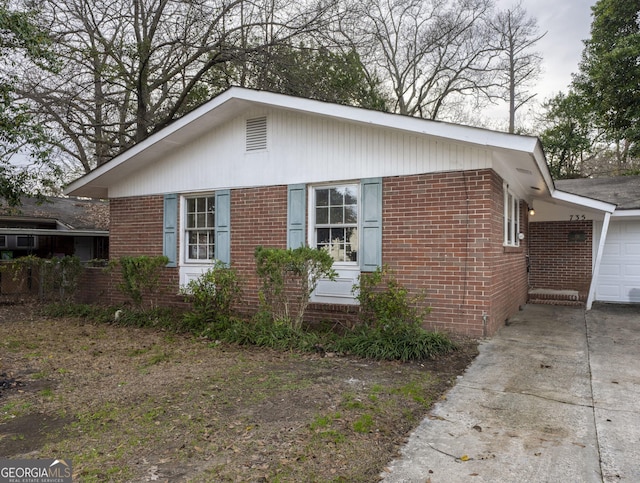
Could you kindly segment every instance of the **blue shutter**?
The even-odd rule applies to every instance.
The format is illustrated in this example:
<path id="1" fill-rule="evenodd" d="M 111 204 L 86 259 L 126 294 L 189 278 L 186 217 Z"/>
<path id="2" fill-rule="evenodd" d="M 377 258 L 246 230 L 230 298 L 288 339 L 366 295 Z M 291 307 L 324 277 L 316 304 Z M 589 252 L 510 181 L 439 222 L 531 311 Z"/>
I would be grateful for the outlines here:
<path id="1" fill-rule="evenodd" d="M 230 264 L 231 245 L 230 234 L 230 190 L 221 190 L 215 192 L 215 258 L 220 261 L 228 265 Z"/>
<path id="2" fill-rule="evenodd" d="M 287 227 L 287 248 L 294 249 L 306 245 L 305 233 L 306 217 L 306 187 L 303 183 L 296 185 L 290 185 L 288 188 L 288 204 Z"/>
<path id="3" fill-rule="evenodd" d="M 164 196 L 163 225 L 163 255 L 169 259 L 167 266 L 170 267 L 177 267 L 177 232 L 178 210 L 178 196 L 175 194 L 167 194 Z"/>
<path id="4" fill-rule="evenodd" d="M 362 234 L 360 262 L 361 271 L 368 272 L 373 271 L 382 266 L 382 178 L 362 179 L 361 184 L 362 216 L 361 226 Z"/>

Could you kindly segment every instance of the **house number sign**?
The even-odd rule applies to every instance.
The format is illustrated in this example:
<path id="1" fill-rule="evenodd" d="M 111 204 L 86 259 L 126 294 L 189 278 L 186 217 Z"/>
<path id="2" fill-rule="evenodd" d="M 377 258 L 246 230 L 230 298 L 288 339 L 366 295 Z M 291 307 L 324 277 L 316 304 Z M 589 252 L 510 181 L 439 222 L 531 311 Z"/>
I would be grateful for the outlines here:
<path id="1" fill-rule="evenodd" d="M 570 221 L 583 221 L 587 219 L 585 214 L 573 214 L 571 215 L 570 216 Z"/>

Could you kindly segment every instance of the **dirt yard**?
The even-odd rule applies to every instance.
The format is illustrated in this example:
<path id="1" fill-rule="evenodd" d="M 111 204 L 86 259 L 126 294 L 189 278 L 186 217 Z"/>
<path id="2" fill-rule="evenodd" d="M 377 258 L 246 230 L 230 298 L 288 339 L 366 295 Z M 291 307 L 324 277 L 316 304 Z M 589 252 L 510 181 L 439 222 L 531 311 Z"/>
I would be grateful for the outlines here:
<path id="1" fill-rule="evenodd" d="M 312 481 L 374 482 L 433 403 L 442 398 L 477 353 L 474 341 L 460 341 L 460 350 L 440 359 L 418 363 L 378 362 L 339 356 L 290 353 L 215 344 L 210 341 L 158 331 L 106 325 L 75 319 L 46 319 L 27 306 L 1 306 L 0 311 L 0 458 L 63 458 L 73 463 L 74 482 L 137 481 L 181 482 L 240 481 L 245 482 Z"/>

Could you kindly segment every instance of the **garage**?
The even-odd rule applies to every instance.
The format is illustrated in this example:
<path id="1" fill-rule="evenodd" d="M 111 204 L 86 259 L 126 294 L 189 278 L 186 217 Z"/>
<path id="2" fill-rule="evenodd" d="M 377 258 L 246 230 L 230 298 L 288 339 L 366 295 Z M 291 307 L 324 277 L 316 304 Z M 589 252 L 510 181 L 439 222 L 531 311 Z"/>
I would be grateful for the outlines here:
<path id="1" fill-rule="evenodd" d="M 631 303 L 640 303 L 640 221 L 616 220 L 612 218 L 607 234 L 600 266 L 600 270 L 596 285 L 595 300 L 606 302 Z"/>
<path id="2" fill-rule="evenodd" d="M 640 303 L 640 176 L 621 176 L 608 178 L 588 178 L 554 181 L 557 192 L 553 197 L 568 202 L 567 207 L 560 202 L 545 207 L 545 203 L 540 203 L 540 218 L 537 213 L 531 224 L 530 252 L 532 265 L 530 279 L 537 284 L 536 288 L 569 289 L 577 291 L 582 301 L 586 290 L 590 291 L 586 305 L 589 309 L 592 302 L 625 303 Z M 603 210 L 599 215 L 588 208 Z M 573 194 L 579 196 L 582 200 L 572 199 Z M 598 201 L 609 206 L 597 206 Z"/>

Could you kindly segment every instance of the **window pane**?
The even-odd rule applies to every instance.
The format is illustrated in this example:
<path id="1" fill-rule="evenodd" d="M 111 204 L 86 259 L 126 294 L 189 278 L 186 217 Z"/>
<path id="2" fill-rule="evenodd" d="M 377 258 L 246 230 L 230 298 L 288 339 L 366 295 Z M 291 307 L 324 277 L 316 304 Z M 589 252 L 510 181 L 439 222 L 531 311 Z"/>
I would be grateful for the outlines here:
<path id="1" fill-rule="evenodd" d="M 331 206 L 342 205 L 344 201 L 343 198 L 343 193 L 344 189 L 338 188 L 332 188 L 330 191 L 330 204 Z"/>
<path id="2" fill-rule="evenodd" d="M 343 211 L 343 207 L 342 206 L 338 207 L 333 207 L 333 205 L 330 209 L 330 215 L 329 222 L 332 224 L 340 224 L 344 223 Z"/>
<path id="3" fill-rule="evenodd" d="M 344 203 L 347 205 L 356 205 L 357 203 L 357 188 L 354 186 L 348 186 L 345 190 L 345 194 Z"/>
<path id="4" fill-rule="evenodd" d="M 351 261 L 355 262 L 359 260 L 357 260 L 357 255 L 359 244 L 358 232 L 357 228 L 347 228 L 347 234 L 346 253 L 347 261 Z"/>
<path id="5" fill-rule="evenodd" d="M 344 242 L 345 238 L 345 229 L 343 228 L 332 228 L 331 231 L 331 239 L 332 243 L 335 243 Z"/>
<path id="6" fill-rule="evenodd" d="M 329 222 L 328 212 L 328 208 L 324 207 L 318 207 L 320 208 L 316 208 L 316 224 L 328 224 Z"/>
<path id="7" fill-rule="evenodd" d="M 195 199 L 191 198 L 192 199 L 187 199 L 187 212 L 191 213 L 195 212 Z"/>
<path id="8" fill-rule="evenodd" d="M 203 213 L 198 213 L 196 216 L 196 227 L 201 228 L 206 227 L 206 215 Z"/>
<path id="9" fill-rule="evenodd" d="M 187 228 L 195 228 L 195 215 L 193 214 L 188 214 L 186 224 Z"/>
<path id="10" fill-rule="evenodd" d="M 345 206 L 345 218 L 344 222 L 350 224 L 354 223 L 353 224 L 357 223 L 357 206 Z"/>
<path id="11" fill-rule="evenodd" d="M 196 198 L 196 208 L 198 212 L 205 212 L 206 210 L 206 198 Z"/>
<path id="12" fill-rule="evenodd" d="M 330 229 L 326 228 L 320 228 L 318 229 L 317 230 L 317 235 L 316 239 L 318 244 L 322 243 L 323 244 L 329 243 L 330 239 Z"/>
<path id="13" fill-rule="evenodd" d="M 328 191 L 330 190 L 324 189 L 319 189 L 321 190 L 316 190 L 316 206 L 328 206 Z"/>

